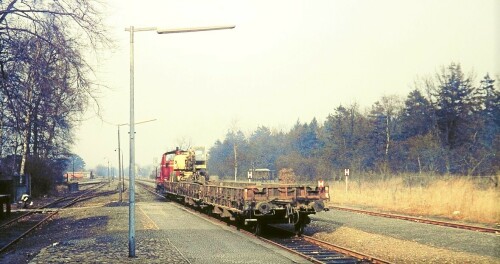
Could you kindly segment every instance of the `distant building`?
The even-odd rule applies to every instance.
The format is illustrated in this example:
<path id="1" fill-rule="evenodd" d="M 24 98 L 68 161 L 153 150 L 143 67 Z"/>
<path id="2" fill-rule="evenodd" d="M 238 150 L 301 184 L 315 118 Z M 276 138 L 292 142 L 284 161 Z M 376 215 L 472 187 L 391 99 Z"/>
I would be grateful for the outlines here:
<path id="1" fill-rule="evenodd" d="M 90 178 L 90 172 L 88 171 L 80 171 L 78 172 L 66 172 L 65 176 L 67 180 L 71 181 L 74 180 L 79 180 L 85 178 Z"/>

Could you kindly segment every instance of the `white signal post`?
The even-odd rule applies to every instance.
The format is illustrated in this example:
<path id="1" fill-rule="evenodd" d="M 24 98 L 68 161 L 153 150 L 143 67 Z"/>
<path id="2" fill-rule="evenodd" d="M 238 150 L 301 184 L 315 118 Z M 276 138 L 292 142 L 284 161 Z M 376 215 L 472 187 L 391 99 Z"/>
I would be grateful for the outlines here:
<path id="1" fill-rule="evenodd" d="M 124 31 L 129 31 L 130 37 L 130 123 L 130 130 L 129 134 L 130 138 L 130 151 L 129 174 L 129 252 L 129 257 L 135 257 L 135 169 L 135 131 L 134 108 L 134 33 L 144 31 L 155 31 L 159 34 L 180 33 L 218 30 L 231 29 L 235 28 L 235 25 L 221 26 L 203 27 L 191 28 L 167 29 L 161 29 L 154 27 L 135 28 L 131 26 Z"/>
<path id="2" fill-rule="evenodd" d="M 345 169 L 344 171 L 345 177 L 346 188 L 345 186 L 346 194 L 348 191 L 348 183 L 349 169 Z"/>

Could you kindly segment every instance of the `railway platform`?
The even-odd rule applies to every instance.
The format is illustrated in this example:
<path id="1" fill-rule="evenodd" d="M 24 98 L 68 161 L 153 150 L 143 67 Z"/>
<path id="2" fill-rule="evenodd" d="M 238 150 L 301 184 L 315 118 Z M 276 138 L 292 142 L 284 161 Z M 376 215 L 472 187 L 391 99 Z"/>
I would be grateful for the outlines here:
<path id="1" fill-rule="evenodd" d="M 74 208 L 66 209 L 58 214 L 57 218 L 50 221 L 42 230 L 18 243 L 15 249 L 4 256 L 0 255 L 0 263 L 79 263 L 267 263 L 311 263 L 306 260 L 273 246 L 263 243 L 258 238 L 246 237 L 224 224 L 215 224 L 184 209 L 175 203 L 159 198 L 154 198 L 151 194 L 139 193 L 136 196 L 136 247 L 136 258 L 128 258 L 128 205 L 126 198 L 120 204 L 117 193 L 110 197 L 95 198 L 90 202 Z M 33 248 L 34 240 L 38 244 Z M 28 259 L 24 259 L 26 255 L 31 255 Z"/>

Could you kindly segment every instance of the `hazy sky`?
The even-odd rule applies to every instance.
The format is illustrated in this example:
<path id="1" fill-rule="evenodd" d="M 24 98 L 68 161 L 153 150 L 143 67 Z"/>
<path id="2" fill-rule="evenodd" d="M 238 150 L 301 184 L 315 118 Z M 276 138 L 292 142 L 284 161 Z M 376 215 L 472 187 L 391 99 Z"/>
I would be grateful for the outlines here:
<path id="1" fill-rule="evenodd" d="M 500 1 L 491 0 L 407 1 L 357 0 L 293 1 L 223 1 L 179 1 L 153 0 L 131 1 L 109 0 L 105 19 L 118 48 L 100 54 L 96 69 L 99 82 L 108 87 L 99 95 L 104 122 L 97 118 L 92 110 L 87 114 L 88 120 L 82 123 L 77 132 L 77 143 L 72 150 L 85 160 L 88 168 L 108 162 L 117 166 L 117 127 L 107 123 L 129 123 L 129 34 L 123 30 L 129 26 L 171 28 L 235 24 L 234 30 L 159 35 L 154 32 L 135 32 L 135 122 L 152 119 L 156 121 L 136 126 L 136 162 L 140 165 L 149 165 L 163 153 L 182 143 L 210 146 L 218 139 L 223 139 L 228 130 L 234 126 L 248 134 L 260 125 L 286 131 L 298 121 L 309 122 L 315 116 L 320 123 L 340 104 L 346 105 L 356 102 L 363 108 L 368 107 L 384 95 L 407 95 L 418 78 L 435 74 L 440 68 L 453 62 L 460 62 L 465 72 L 474 71 L 477 81 L 488 72 L 493 76 L 500 76 L 499 27 Z M 121 145 L 127 165 L 129 149 L 128 125 L 121 128 Z"/>

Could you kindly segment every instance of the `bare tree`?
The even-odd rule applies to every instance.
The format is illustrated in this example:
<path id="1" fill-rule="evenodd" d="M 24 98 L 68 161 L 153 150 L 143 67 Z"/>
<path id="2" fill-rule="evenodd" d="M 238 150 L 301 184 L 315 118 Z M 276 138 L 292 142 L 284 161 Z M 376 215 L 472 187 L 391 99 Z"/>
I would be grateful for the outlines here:
<path id="1" fill-rule="evenodd" d="M 21 159 L 20 173 L 23 175 L 27 156 L 32 154 L 46 158 L 58 156 L 67 151 L 72 139 L 71 129 L 91 101 L 98 105 L 95 94 L 98 88 L 93 80 L 92 69 L 82 54 L 84 50 L 95 50 L 110 45 L 111 41 L 106 34 L 105 27 L 100 16 L 100 11 L 103 6 L 98 0 L 65 1 L 12 0 L 0 3 L 0 94 L 4 109 L 1 124 L 10 123 L 15 130 L 11 140 L 16 142 L 14 154 L 21 145 Z"/>
<path id="2" fill-rule="evenodd" d="M 383 157 L 380 168 L 383 173 L 387 173 L 389 169 L 389 162 L 391 146 L 393 141 L 394 133 L 396 132 L 398 123 L 397 119 L 400 115 L 400 113 L 403 109 L 403 104 L 401 99 L 395 95 L 390 96 L 383 96 L 381 100 L 376 102 L 372 107 L 370 115 L 373 121 L 374 127 L 372 133 L 372 143 L 377 150 L 378 148 L 380 157 Z"/>

